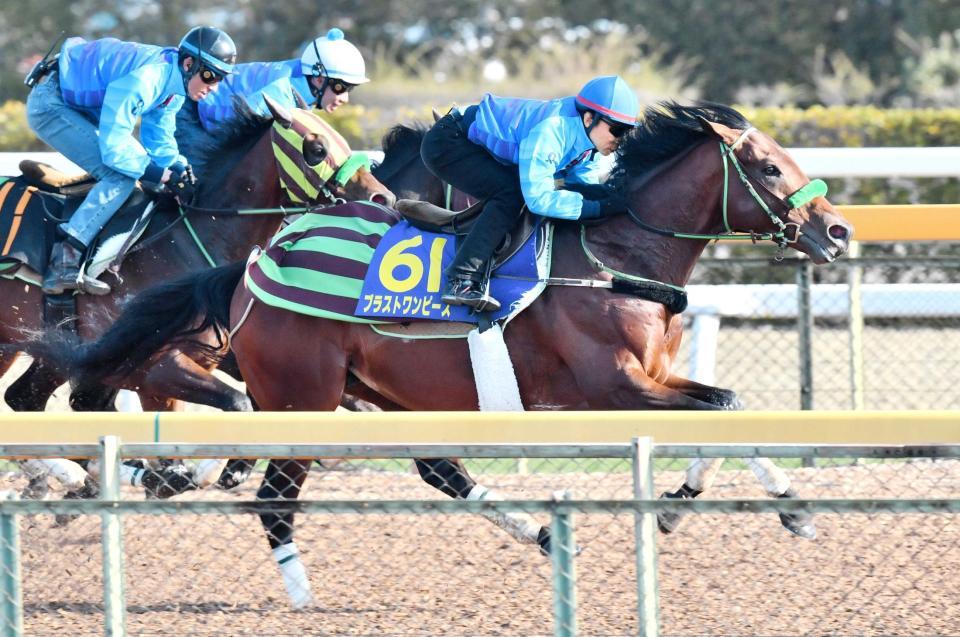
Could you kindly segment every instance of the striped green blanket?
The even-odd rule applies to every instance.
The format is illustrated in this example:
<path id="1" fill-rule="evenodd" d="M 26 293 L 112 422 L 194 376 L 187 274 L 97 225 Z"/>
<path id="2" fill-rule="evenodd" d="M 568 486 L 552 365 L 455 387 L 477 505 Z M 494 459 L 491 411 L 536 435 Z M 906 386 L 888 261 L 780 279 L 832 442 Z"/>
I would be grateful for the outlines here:
<path id="1" fill-rule="evenodd" d="M 386 321 L 358 318 L 353 315 L 359 298 L 368 266 L 383 235 L 400 217 L 395 211 L 369 202 L 352 202 L 305 214 L 276 235 L 267 248 L 246 270 L 245 283 L 257 299 L 269 305 L 312 316 L 359 323 L 382 323 Z"/>

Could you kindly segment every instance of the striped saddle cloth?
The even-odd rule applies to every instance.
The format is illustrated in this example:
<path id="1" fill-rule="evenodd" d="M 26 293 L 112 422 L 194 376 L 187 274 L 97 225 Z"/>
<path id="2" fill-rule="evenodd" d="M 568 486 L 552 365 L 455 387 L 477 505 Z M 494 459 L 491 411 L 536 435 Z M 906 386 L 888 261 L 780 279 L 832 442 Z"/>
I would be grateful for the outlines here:
<path id="1" fill-rule="evenodd" d="M 370 202 L 353 202 L 304 214 L 274 237 L 264 251 L 252 255 L 245 274 L 245 283 L 255 298 L 269 305 L 307 315 L 349 322 L 374 324 L 423 320 L 477 323 L 478 317 L 465 306 L 450 306 L 440 301 L 444 270 L 454 257 L 456 237 L 422 230 L 411 225 L 396 211 Z M 551 225 L 541 223 L 541 231 L 533 234 L 521 248 L 494 272 L 491 290 L 504 306 L 491 320 L 510 319 L 535 300 L 545 286 L 545 278 L 549 276 Z"/>

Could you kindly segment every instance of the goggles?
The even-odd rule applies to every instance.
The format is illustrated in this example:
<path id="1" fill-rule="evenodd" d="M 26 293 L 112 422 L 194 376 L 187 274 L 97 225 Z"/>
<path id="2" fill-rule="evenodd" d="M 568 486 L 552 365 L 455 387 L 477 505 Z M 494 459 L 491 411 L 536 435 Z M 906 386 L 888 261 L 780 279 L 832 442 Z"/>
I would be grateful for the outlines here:
<path id="1" fill-rule="evenodd" d="M 633 129 L 633 126 L 604 117 L 599 118 L 608 124 L 610 134 L 614 137 L 619 139 L 625 135 Z"/>
<path id="2" fill-rule="evenodd" d="M 341 95 L 345 93 L 348 93 L 354 89 L 357 85 L 348 83 L 339 79 L 333 78 L 328 80 L 328 86 L 335 95 Z"/>
<path id="3" fill-rule="evenodd" d="M 213 85 L 222 81 L 226 77 L 211 69 L 205 67 L 200 70 L 198 74 L 202 82 L 207 85 Z"/>

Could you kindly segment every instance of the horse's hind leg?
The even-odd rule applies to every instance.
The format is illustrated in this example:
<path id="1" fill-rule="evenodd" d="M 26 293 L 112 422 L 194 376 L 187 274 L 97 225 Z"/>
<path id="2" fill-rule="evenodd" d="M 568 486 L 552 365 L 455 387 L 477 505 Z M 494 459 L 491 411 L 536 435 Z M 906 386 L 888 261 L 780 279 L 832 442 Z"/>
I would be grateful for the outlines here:
<path id="1" fill-rule="evenodd" d="M 768 458 L 751 458 L 747 460 L 748 465 L 771 497 L 778 498 L 798 498 L 797 492 L 791 487 L 789 477 Z M 816 539 L 816 529 L 812 514 L 801 511 L 794 513 L 780 513 L 779 517 L 782 524 L 787 530 L 796 535 L 805 539 Z"/>
<path id="2" fill-rule="evenodd" d="M 294 609 L 301 609 L 312 603 L 313 599 L 310 585 L 305 568 L 300 558 L 299 550 L 293 539 L 294 525 L 294 513 L 261 513 L 260 517 L 290 600 Z M 298 497 L 310 467 L 312 460 L 281 459 L 270 462 L 257 496 L 259 500 L 294 500 Z"/>

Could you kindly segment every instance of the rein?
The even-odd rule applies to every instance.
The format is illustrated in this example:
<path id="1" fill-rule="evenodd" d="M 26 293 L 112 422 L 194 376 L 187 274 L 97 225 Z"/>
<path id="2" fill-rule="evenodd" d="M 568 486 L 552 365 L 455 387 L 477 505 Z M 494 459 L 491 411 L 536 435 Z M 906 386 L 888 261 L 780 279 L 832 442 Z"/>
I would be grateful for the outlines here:
<path id="1" fill-rule="evenodd" d="M 633 210 L 627 207 L 629 218 L 642 229 L 658 235 L 674 238 L 711 241 L 726 240 L 773 241 L 779 249 L 776 259 L 781 261 L 785 246 L 797 242 L 802 234 L 798 223 L 785 221 L 775 214 L 765 200 L 759 194 L 736 156 L 735 151 L 755 128 L 751 126 L 744 130 L 734 143 L 728 146 L 723 141 L 719 142 L 724 175 L 722 202 L 722 215 L 725 232 L 716 234 L 685 233 L 657 227 L 640 219 Z M 595 281 L 574 279 L 548 280 L 548 284 L 588 287 L 609 287 L 615 292 L 627 292 L 663 303 L 676 314 L 686 309 L 687 301 L 685 288 L 619 271 L 607 266 L 590 250 L 587 241 L 585 225 L 581 225 L 580 243 L 586 257 L 597 270 L 611 275 L 613 281 L 607 285 L 598 285 Z M 728 215 L 729 164 L 734 165 L 740 181 L 767 216 L 779 230 L 775 232 L 758 233 L 753 231 L 739 232 L 731 228 Z M 809 203 L 814 199 L 827 194 L 827 185 L 823 180 L 817 179 L 809 182 L 784 200 L 772 193 L 761 182 L 760 187 L 784 207 L 783 215 Z M 793 237 L 788 239 L 787 234 L 789 227 L 794 227 Z"/>

